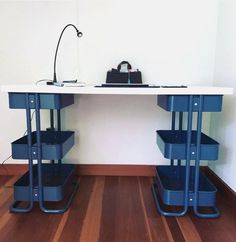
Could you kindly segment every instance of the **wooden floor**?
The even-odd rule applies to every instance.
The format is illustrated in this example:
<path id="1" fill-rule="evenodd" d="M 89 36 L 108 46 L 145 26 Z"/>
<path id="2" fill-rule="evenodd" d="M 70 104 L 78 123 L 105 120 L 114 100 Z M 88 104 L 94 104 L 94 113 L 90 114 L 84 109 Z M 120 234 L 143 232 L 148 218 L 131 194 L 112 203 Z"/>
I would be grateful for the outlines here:
<path id="1" fill-rule="evenodd" d="M 221 196 L 218 197 L 218 206 L 222 213 L 220 219 L 199 219 L 190 211 L 186 216 L 178 218 L 162 217 L 156 211 L 152 196 L 150 187 L 152 182 L 152 178 L 144 177 L 114 177 L 92 176 L 80 178 L 80 186 L 75 198 L 70 208 L 66 213 L 53 215 L 42 213 L 38 208 L 36 203 L 34 210 L 28 214 L 13 214 L 8 212 L 9 205 L 11 204 L 13 198 L 12 191 L 12 185 L 18 177 L 14 176 L 2 176 L 0 179 L 0 242 L 46 242 L 50 241 L 69 242 L 94 242 L 98 241 L 103 242 L 136 242 L 177 241 L 177 242 L 188 241 L 225 242 L 236 241 L 236 217 L 235 208 L 236 204 L 232 204 Z"/>

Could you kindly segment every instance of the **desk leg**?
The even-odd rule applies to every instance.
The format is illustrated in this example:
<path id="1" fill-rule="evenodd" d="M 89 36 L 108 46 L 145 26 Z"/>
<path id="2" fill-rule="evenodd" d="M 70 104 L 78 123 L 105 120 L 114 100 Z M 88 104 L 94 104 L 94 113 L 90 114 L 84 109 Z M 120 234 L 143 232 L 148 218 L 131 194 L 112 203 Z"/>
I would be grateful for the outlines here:
<path id="1" fill-rule="evenodd" d="M 182 130 L 183 124 L 183 112 L 179 112 L 178 121 L 179 126 L 179 130 Z M 176 124 L 176 112 L 172 112 L 172 119 L 171 130 L 175 130 Z M 170 162 L 171 166 L 174 166 L 174 159 L 171 159 Z M 180 166 L 181 166 L 181 160 L 177 160 L 177 165 Z"/>
<path id="2" fill-rule="evenodd" d="M 192 129 L 193 112 L 192 107 L 193 101 L 193 97 L 191 94 L 189 97 L 188 122 L 187 125 L 187 152 L 185 172 L 185 177 L 184 196 L 184 205 L 182 210 L 178 212 L 170 212 L 164 211 L 161 207 L 157 197 L 157 191 L 156 186 L 154 183 L 152 186 L 152 191 L 156 205 L 157 209 L 161 215 L 168 216 L 181 216 L 185 215 L 188 209 L 189 205 L 189 190 L 190 170 L 191 150 Z M 182 129 L 182 115 L 180 115 L 181 126 L 180 126 Z"/>
<path id="3" fill-rule="evenodd" d="M 172 119 L 171 130 L 175 130 L 176 117 L 176 113 L 174 112 L 172 112 Z M 171 159 L 170 162 L 171 162 L 171 166 L 174 166 L 174 159 Z"/>
<path id="4" fill-rule="evenodd" d="M 182 131 L 183 129 L 183 112 L 179 112 L 179 130 Z M 181 165 L 181 160 L 178 160 L 178 163 L 177 163 L 180 168 Z"/>
<path id="5" fill-rule="evenodd" d="M 54 125 L 54 110 L 52 109 L 50 109 L 50 131 L 54 131 L 55 130 Z M 54 164 L 56 162 L 53 160 L 51 160 L 51 164 Z"/>
<path id="6" fill-rule="evenodd" d="M 39 197 L 38 197 L 40 209 L 44 212 L 47 213 L 64 213 L 69 207 L 76 192 L 78 187 L 78 183 L 76 183 L 74 184 L 74 188 L 72 194 L 71 194 L 63 208 L 59 209 L 49 209 L 45 208 L 44 203 L 44 193 L 43 180 L 42 161 L 42 156 L 40 130 L 40 103 L 39 94 L 36 93 L 35 96 L 35 103 L 36 109 L 35 107 L 36 115 L 36 127 L 37 147 L 37 151 L 38 171 L 38 191 Z"/>
<path id="7" fill-rule="evenodd" d="M 20 213 L 24 213 L 32 211 L 34 199 L 33 184 L 33 168 L 32 149 L 32 137 L 31 132 L 32 134 L 31 119 L 31 111 L 29 105 L 30 100 L 29 99 L 29 93 L 25 94 L 26 107 L 26 111 L 27 129 L 27 135 L 28 149 L 28 153 L 29 161 L 28 159 L 29 171 L 29 203 L 28 207 L 24 208 L 19 208 L 17 207 L 20 202 L 19 201 L 15 201 L 10 207 L 10 212 Z"/>
<path id="8" fill-rule="evenodd" d="M 200 166 L 201 148 L 200 150 L 201 144 L 201 138 L 202 120 L 202 113 L 203 101 L 203 97 L 201 94 L 199 102 L 199 107 L 197 123 L 197 141 L 196 148 L 197 146 L 196 152 L 195 169 L 194 188 L 194 202 L 193 209 L 194 207 L 194 212 L 198 217 L 205 218 L 215 218 L 219 216 L 220 214 L 219 210 L 215 207 L 212 208 L 214 212 L 212 213 L 204 214 L 199 212 L 198 209 L 198 201 L 199 183 L 199 172 Z"/>
<path id="9" fill-rule="evenodd" d="M 61 111 L 59 108 L 57 111 L 57 130 L 60 131 L 61 131 Z M 61 164 L 61 160 L 58 160 L 58 163 Z"/>

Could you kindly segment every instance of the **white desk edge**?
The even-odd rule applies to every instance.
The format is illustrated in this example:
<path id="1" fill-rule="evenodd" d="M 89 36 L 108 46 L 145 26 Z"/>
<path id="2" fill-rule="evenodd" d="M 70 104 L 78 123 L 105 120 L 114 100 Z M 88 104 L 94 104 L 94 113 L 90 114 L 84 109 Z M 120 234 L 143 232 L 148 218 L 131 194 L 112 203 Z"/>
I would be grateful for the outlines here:
<path id="1" fill-rule="evenodd" d="M 55 94 L 53 93 L 64 94 L 99 94 L 126 95 L 233 95 L 233 88 L 227 87 L 218 87 L 196 86 L 192 86 L 185 88 L 106 88 L 90 86 L 78 87 L 60 87 L 56 86 L 40 85 L 33 84 L 29 85 L 20 84 L 16 85 L 1 85 L 1 92 L 6 92 L 11 93 L 9 92 L 24 93 L 48 93 Z"/>

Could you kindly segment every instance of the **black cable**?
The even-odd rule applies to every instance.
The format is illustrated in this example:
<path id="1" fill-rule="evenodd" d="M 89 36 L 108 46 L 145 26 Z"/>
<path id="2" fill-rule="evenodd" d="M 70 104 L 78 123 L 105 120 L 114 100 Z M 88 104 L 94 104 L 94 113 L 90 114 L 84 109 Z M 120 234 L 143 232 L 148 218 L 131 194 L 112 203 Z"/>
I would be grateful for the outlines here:
<path id="1" fill-rule="evenodd" d="M 39 80 L 34 83 L 37 85 L 39 84 L 37 83 L 46 82 L 52 82 L 52 80 L 50 79 L 41 79 L 43 80 Z"/>
<path id="2" fill-rule="evenodd" d="M 33 111 L 32 115 L 31 113 L 31 117 L 30 121 L 32 122 L 33 119 L 35 114 L 35 111 Z M 23 135 L 24 137 L 27 133 L 27 129 L 26 129 Z"/>
<path id="3" fill-rule="evenodd" d="M 10 156 L 4 159 L 1 163 L 1 165 L 2 165 L 13 156 L 11 154 Z"/>
<path id="4" fill-rule="evenodd" d="M 11 155 L 6 158 L 1 162 L 1 167 L 5 170 L 6 174 L 7 175 L 8 175 L 8 171 L 7 170 L 4 166 L 4 163 L 12 157 L 12 155 Z"/>

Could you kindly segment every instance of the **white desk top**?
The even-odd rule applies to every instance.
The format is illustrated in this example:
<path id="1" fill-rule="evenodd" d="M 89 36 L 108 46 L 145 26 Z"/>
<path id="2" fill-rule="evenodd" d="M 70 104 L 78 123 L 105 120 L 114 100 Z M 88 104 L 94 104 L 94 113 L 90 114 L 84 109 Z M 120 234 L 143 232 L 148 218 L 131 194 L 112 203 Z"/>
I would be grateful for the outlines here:
<path id="1" fill-rule="evenodd" d="M 79 87 L 63 87 L 43 85 L 35 85 L 37 84 L 29 85 L 24 85 L 22 84 L 18 85 L 1 85 L 1 91 L 4 92 L 30 93 L 48 93 L 79 94 L 102 94 L 125 95 L 233 95 L 233 88 L 225 87 L 212 87 L 198 86 L 183 88 L 107 88 L 109 87 L 104 88 L 91 86 Z"/>

